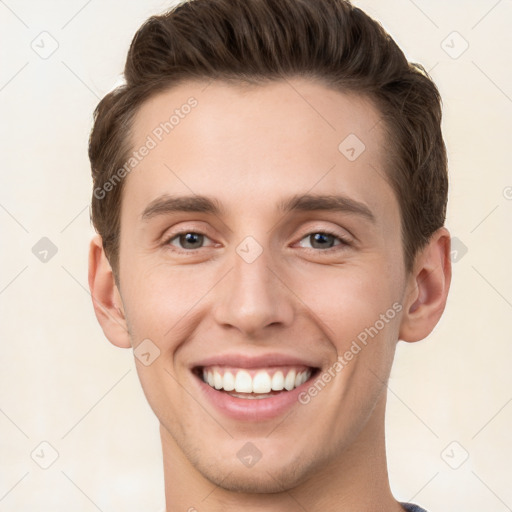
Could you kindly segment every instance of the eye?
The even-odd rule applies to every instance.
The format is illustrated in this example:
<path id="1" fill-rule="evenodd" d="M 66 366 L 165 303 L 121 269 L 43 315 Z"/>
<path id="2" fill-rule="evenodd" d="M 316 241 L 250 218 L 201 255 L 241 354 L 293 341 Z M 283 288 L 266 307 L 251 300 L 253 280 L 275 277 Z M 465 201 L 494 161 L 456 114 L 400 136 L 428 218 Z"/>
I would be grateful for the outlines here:
<path id="1" fill-rule="evenodd" d="M 346 246 L 350 245 L 349 241 L 343 237 L 334 233 L 327 231 L 320 231 L 314 232 L 308 234 L 300 240 L 309 240 L 310 246 L 306 249 L 315 249 L 328 250 L 340 245 L 342 246 Z M 339 243 L 335 244 L 336 240 L 340 241 Z"/>
<path id="2" fill-rule="evenodd" d="M 210 247 L 215 245 L 210 238 L 203 233 L 194 231 L 184 231 L 173 234 L 165 240 L 164 246 L 171 246 L 183 251 L 190 252 L 203 248 L 206 240 L 211 241 Z M 349 246 L 351 242 L 342 236 L 328 231 L 316 231 L 308 234 L 301 239 L 299 243 L 306 240 L 310 245 L 303 248 L 314 250 L 319 249 L 325 252 L 338 246 Z"/>
<path id="3" fill-rule="evenodd" d="M 168 238 L 164 244 L 165 245 L 170 245 L 177 248 L 186 250 L 191 251 L 198 249 L 202 247 L 205 240 L 210 240 L 207 236 L 202 233 L 191 231 L 183 231 L 178 233 L 173 234 L 172 237 Z"/>

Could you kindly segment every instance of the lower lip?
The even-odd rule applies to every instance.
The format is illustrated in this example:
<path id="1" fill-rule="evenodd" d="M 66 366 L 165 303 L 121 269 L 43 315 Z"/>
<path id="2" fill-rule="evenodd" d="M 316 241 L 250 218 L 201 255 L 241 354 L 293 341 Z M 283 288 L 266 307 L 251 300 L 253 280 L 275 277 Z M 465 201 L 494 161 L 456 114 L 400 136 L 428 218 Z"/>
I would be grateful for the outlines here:
<path id="1" fill-rule="evenodd" d="M 194 375 L 194 379 L 197 381 L 202 392 L 213 405 L 225 415 L 236 420 L 257 421 L 272 419 L 277 417 L 283 414 L 294 405 L 300 406 L 298 399 L 300 393 L 310 385 L 312 378 L 296 388 L 290 391 L 285 391 L 267 398 L 255 399 L 247 399 L 234 397 L 226 392 L 217 390 L 206 383 L 199 377 Z"/>

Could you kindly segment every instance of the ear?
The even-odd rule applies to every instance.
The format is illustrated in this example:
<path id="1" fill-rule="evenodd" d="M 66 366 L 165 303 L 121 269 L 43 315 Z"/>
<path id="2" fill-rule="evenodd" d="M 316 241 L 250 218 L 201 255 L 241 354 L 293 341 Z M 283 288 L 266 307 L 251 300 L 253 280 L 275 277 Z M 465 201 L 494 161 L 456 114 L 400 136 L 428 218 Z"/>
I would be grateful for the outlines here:
<path id="1" fill-rule="evenodd" d="M 414 268 L 408 279 L 408 283 L 404 297 L 404 311 L 400 328 L 399 339 L 409 342 L 414 342 L 423 339 L 430 334 L 438 322 L 444 310 L 451 281 L 452 272 L 450 255 L 451 241 L 448 229 L 441 227 L 433 234 L 429 242 L 416 257 Z"/>
<path id="2" fill-rule="evenodd" d="M 97 319 L 105 335 L 111 343 L 118 347 L 125 348 L 131 348 L 130 338 L 120 293 L 115 282 L 112 269 L 104 251 L 101 235 L 97 235 L 90 241 L 88 280 L 95 313 Z"/>

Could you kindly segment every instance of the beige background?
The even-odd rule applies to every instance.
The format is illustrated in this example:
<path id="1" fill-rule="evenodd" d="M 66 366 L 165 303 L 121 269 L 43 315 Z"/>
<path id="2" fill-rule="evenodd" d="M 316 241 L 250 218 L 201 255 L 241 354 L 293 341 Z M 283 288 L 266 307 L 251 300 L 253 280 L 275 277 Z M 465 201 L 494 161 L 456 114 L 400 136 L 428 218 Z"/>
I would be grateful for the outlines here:
<path id="1" fill-rule="evenodd" d="M 131 351 L 114 348 L 104 338 L 94 316 L 87 285 L 87 248 L 92 235 L 88 207 L 91 189 L 87 144 L 94 106 L 118 79 L 133 33 L 148 16 L 168 8 L 171 2 L 106 0 L 37 1 L 7 0 L 0 2 L 0 80 L 1 158 L 0 217 L 2 241 L 0 268 L 1 345 L 0 396 L 0 511 L 159 511 L 163 505 L 163 480 L 157 423 L 139 387 Z M 428 340 L 410 345 L 400 342 L 390 384 L 387 430 L 391 484 L 398 499 L 417 502 L 432 512 L 512 511 L 511 460 L 512 387 L 510 322 L 512 310 L 511 252 L 512 184 L 510 161 L 512 106 L 511 36 L 512 2 L 508 0 L 449 1 L 362 0 L 355 3 L 382 22 L 408 56 L 430 70 L 444 97 L 444 131 L 449 151 L 451 186 L 447 226 L 458 240 L 452 288 L 445 315 Z M 31 251 L 42 237 L 48 237 L 59 251 L 44 264 Z M 55 52 L 45 60 L 39 55 L 59 44 Z M 53 449 L 59 457 L 47 470 L 39 466 L 51 463 Z M 459 57 L 466 40 L 470 47 Z"/>

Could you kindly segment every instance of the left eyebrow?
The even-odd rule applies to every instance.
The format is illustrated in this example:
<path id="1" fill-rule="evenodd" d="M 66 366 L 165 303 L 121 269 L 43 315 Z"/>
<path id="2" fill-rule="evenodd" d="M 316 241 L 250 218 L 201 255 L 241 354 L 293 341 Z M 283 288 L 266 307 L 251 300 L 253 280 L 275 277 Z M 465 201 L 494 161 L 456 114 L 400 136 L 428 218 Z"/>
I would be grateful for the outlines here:
<path id="1" fill-rule="evenodd" d="M 365 218 L 374 223 L 376 222 L 376 217 L 367 205 L 346 196 L 340 195 L 318 195 L 307 194 L 303 195 L 295 195 L 288 199 L 279 203 L 278 207 L 284 214 L 293 211 L 312 211 L 316 210 L 325 211 L 330 211 L 356 214 Z"/>

